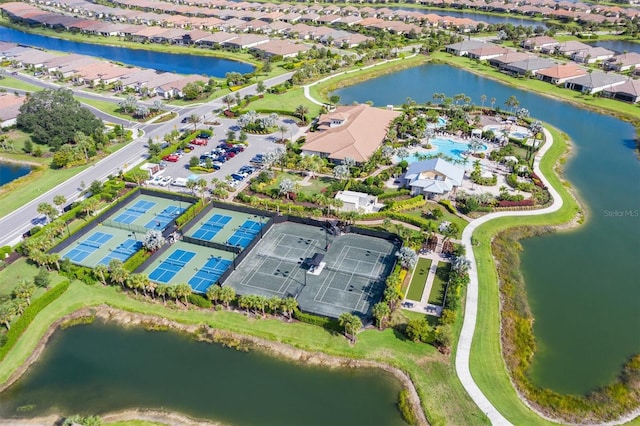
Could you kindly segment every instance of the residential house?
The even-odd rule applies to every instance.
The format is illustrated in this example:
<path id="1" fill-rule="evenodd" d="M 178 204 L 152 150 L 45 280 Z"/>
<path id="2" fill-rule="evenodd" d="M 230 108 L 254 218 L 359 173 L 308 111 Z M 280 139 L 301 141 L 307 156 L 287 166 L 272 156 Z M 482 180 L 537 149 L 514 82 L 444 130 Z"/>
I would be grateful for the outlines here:
<path id="1" fill-rule="evenodd" d="M 583 68 L 573 63 L 568 63 L 566 64 L 556 64 L 548 68 L 543 69 L 536 71 L 536 77 L 541 80 L 550 83 L 557 85 L 562 84 L 567 80 L 585 75 L 588 72 Z"/>
<path id="2" fill-rule="evenodd" d="M 634 52 L 626 53 L 614 56 L 610 58 L 603 63 L 603 68 L 606 70 L 610 70 L 620 72 L 629 70 L 633 68 L 640 69 L 640 53 Z"/>
<path id="3" fill-rule="evenodd" d="M 346 158 L 351 158 L 358 163 L 365 163 L 382 144 L 386 136 L 388 126 L 401 113 L 391 110 L 386 110 L 375 108 L 366 104 L 351 106 L 339 106 L 333 112 L 321 115 L 316 130 L 307 132 L 305 144 L 301 148 L 306 155 L 318 155 L 340 164 Z"/>
<path id="4" fill-rule="evenodd" d="M 488 60 L 488 63 L 492 66 L 502 69 L 508 65 L 508 64 L 517 62 L 522 61 L 534 57 L 531 53 L 517 52 L 512 52 Z"/>
<path id="5" fill-rule="evenodd" d="M 457 56 L 464 56 L 468 55 L 468 52 L 474 50 L 479 49 L 488 45 L 488 43 L 482 41 L 476 40 L 466 40 L 461 42 L 452 44 L 446 46 L 446 52 L 453 54 Z"/>
<path id="6" fill-rule="evenodd" d="M 404 186 L 411 189 L 411 195 L 424 195 L 427 199 L 444 198 L 462 184 L 465 172 L 463 167 L 458 166 L 448 162 L 440 158 L 411 163 L 408 168 L 404 176 Z"/>
<path id="7" fill-rule="evenodd" d="M 370 213 L 378 211 L 383 205 L 378 202 L 378 197 L 372 195 L 360 192 L 350 191 L 338 191 L 334 198 L 343 202 L 343 206 L 336 209 L 345 212 L 354 211 L 360 213 Z"/>
<path id="8" fill-rule="evenodd" d="M 261 53 L 263 57 L 269 57 L 280 56 L 284 58 L 289 57 L 295 57 L 298 53 L 307 51 L 311 49 L 303 44 L 299 44 L 286 40 L 274 39 L 253 48 L 251 49 Z"/>
<path id="9" fill-rule="evenodd" d="M 243 34 L 245 35 L 240 35 L 236 38 L 226 41 L 220 44 L 226 47 L 237 48 L 252 48 L 257 46 L 261 44 L 267 43 L 270 39 L 266 35 L 250 34 Z"/>
<path id="10" fill-rule="evenodd" d="M 580 63 L 584 63 L 591 64 L 603 61 L 612 58 L 616 53 L 612 51 L 601 47 L 591 47 L 590 49 L 578 51 L 574 53 L 571 57 L 573 61 Z"/>
<path id="11" fill-rule="evenodd" d="M 537 71 L 543 69 L 548 68 L 556 64 L 553 60 L 545 58 L 532 57 L 521 61 L 511 63 L 504 66 L 503 69 L 515 75 L 535 75 Z"/>
<path id="12" fill-rule="evenodd" d="M 630 78 L 622 84 L 611 87 L 603 90 L 604 96 L 627 102 L 634 103 L 640 102 L 640 80 Z"/>
<path id="13" fill-rule="evenodd" d="M 480 48 L 471 50 L 468 53 L 468 57 L 472 59 L 483 60 L 487 60 L 495 58 L 506 54 L 512 51 L 501 46 L 497 46 L 492 44 L 488 44 Z"/>
<path id="14" fill-rule="evenodd" d="M 610 89 L 627 81 L 627 77 L 612 73 L 606 73 L 598 71 L 592 71 L 583 76 L 571 79 L 565 82 L 565 87 L 574 90 L 589 94 L 593 94 L 602 91 L 606 89 Z"/>
<path id="15" fill-rule="evenodd" d="M 575 53 L 581 51 L 590 49 L 592 46 L 581 42 L 572 40 L 572 41 L 563 42 L 554 47 L 549 49 L 545 48 L 541 49 L 543 53 L 553 53 L 565 56 L 570 57 Z"/>
<path id="16" fill-rule="evenodd" d="M 160 96 L 166 99 L 173 98 L 179 98 L 184 96 L 183 90 L 185 86 L 196 81 L 200 81 L 204 83 L 208 83 L 208 79 L 204 77 L 196 75 L 192 75 L 187 77 L 178 76 L 179 79 L 162 85 L 155 88 L 155 92 Z"/>
<path id="17" fill-rule="evenodd" d="M 15 124 L 20 108 L 26 99 L 26 97 L 22 96 L 18 96 L 14 94 L 4 93 L 0 93 L 0 128 L 10 127 Z"/>
<path id="18" fill-rule="evenodd" d="M 528 50 L 539 51 L 543 49 L 554 49 L 560 43 L 552 37 L 546 36 L 538 36 L 525 39 L 521 44 L 521 47 Z"/>

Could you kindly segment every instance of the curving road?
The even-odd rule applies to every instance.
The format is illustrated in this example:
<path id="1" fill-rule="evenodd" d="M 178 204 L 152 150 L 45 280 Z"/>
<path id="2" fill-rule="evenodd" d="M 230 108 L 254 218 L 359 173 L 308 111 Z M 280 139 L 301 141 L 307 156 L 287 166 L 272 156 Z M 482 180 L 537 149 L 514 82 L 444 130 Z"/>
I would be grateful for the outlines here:
<path id="1" fill-rule="evenodd" d="M 54 195 L 64 195 L 69 202 L 74 201 L 80 194 L 81 182 L 88 184 L 94 180 L 105 180 L 108 176 L 130 168 L 145 160 L 147 156 L 146 141 L 150 138 L 163 138 L 165 134 L 180 126 L 182 118 L 195 114 L 202 116 L 209 114 L 214 110 L 223 106 L 222 96 L 209 102 L 197 105 L 182 107 L 168 107 L 179 114 L 175 119 L 159 124 L 136 124 L 132 127 L 143 132 L 143 136 L 136 139 L 119 150 L 96 163 L 68 180 L 0 219 L 0 246 L 17 244 L 21 239 L 23 234 L 33 226 L 35 220 L 40 217 L 37 208 L 38 204 L 45 202 L 52 203 Z M 76 89 L 72 89 L 78 98 L 92 98 L 117 103 L 123 99 L 84 92 Z M 131 122 L 107 114 L 91 107 L 92 111 L 100 118 L 106 121 L 131 127 Z M 22 75 L 13 77 L 44 88 L 58 88 L 58 86 Z M 287 73 L 264 81 L 265 86 L 269 87 L 283 82 L 289 79 L 293 73 Z M 252 85 L 236 91 L 242 96 L 256 94 L 256 85 Z"/>

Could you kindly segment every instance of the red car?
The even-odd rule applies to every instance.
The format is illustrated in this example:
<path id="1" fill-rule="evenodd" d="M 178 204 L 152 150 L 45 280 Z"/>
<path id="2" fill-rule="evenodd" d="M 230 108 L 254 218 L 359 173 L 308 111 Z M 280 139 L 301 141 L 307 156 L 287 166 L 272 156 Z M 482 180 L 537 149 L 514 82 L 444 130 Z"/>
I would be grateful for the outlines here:
<path id="1" fill-rule="evenodd" d="M 174 162 L 178 162 L 179 158 L 179 156 L 175 154 L 171 154 L 164 157 L 163 158 L 164 161 Z"/>
<path id="2" fill-rule="evenodd" d="M 208 143 L 208 139 L 201 138 L 197 138 L 192 141 L 192 144 L 197 145 L 206 146 Z"/>

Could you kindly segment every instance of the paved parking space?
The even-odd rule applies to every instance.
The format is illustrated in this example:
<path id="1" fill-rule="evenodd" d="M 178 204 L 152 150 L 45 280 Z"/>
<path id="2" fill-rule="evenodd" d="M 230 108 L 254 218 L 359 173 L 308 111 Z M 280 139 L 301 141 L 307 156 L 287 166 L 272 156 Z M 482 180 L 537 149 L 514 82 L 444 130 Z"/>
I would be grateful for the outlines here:
<path id="1" fill-rule="evenodd" d="M 275 150 L 278 145 L 274 142 L 281 137 L 280 131 L 270 135 L 256 135 L 248 134 L 248 144 L 243 152 L 240 152 L 222 164 L 220 170 L 206 174 L 199 174 L 199 176 L 210 182 L 213 177 L 223 180 L 235 172 L 244 165 L 249 165 L 251 159 L 257 154 Z M 216 148 L 220 143 L 225 142 L 227 133 L 231 128 L 238 135 L 240 130 L 236 124 L 236 120 L 207 116 L 204 121 L 212 121 L 216 120 L 222 124 L 213 128 L 213 134 L 207 146 L 195 146 L 195 150 L 185 154 L 175 163 L 169 162 L 164 170 L 160 172 L 162 176 L 170 176 L 174 178 L 187 178 L 193 174 L 188 167 L 189 161 L 192 156 L 198 157 Z M 278 120 L 277 126 L 284 125 L 289 127 L 289 132 L 285 133 L 285 138 L 297 137 L 301 132 L 293 120 L 288 118 Z M 181 188 L 173 186 L 164 187 L 174 191 L 189 191 L 185 188 Z M 193 131 L 193 126 L 185 124 L 182 128 L 189 132 Z M 197 129 L 206 129 L 210 126 L 200 124 Z"/>

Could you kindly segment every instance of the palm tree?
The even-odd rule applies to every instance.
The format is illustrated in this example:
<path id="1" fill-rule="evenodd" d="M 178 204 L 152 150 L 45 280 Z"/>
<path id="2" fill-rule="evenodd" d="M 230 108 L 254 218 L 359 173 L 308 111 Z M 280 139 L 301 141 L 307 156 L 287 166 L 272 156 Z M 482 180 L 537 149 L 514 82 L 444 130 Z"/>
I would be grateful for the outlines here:
<path id="1" fill-rule="evenodd" d="M 166 304 L 166 297 L 168 294 L 169 286 L 165 284 L 158 284 L 156 288 L 156 294 L 161 297 L 162 297 L 163 301 L 163 304 L 167 305 Z"/>
<path id="2" fill-rule="evenodd" d="M 183 298 L 185 306 L 189 305 L 188 304 L 188 296 L 192 293 L 192 289 L 190 285 L 186 283 L 182 283 L 175 286 L 175 294 L 177 299 Z"/>
<path id="3" fill-rule="evenodd" d="M 266 304 L 268 309 L 273 315 L 277 315 L 278 310 L 281 306 L 281 301 L 283 300 L 276 296 L 275 296 L 268 299 L 267 298 Z"/>
<path id="4" fill-rule="evenodd" d="M 53 203 L 59 208 L 67 202 L 66 196 L 58 194 L 60 195 L 55 195 L 53 199 Z"/>
<path id="5" fill-rule="evenodd" d="M 482 109 L 484 106 L 485 101 L 486 103 L 487 97 L 487 96 L 483 94 L 483 96 L 482 94 L 480 98 L 481 100 L 481 105 Z"/>
<path id="6" fill-rule="evenodd" d="M 374 317 L 378 322 L 378 326 L 380 330 L 383 328 L 384 323 L 386 319 L 390 314 L 391 312 L 390 308 L 388 304 L 383 302 L 380 302 L 373 306 L 372 312 Z"/>
<path id="7" fill-rule="evenodd" d="M 362 328 L 362 323 L 359 317 L 350 313 L 346 312 L 339 316 L 339 321 L 340 325 L 344 327 L 344 333 L 347 338 L 354 344 L 356 340 L 356 334 L 358 330 Z"/>
<path id="8" fill-rule="evenodd" d="M 221 287 L 221 288 L 219 297 L 227 309 L 229 308 L 229 304 L 233 301 L 236 296 L 235 290 L 232 287 L 226 286 Z"/>
<path id="9" fill-rule="evenodd" d="M 195 181 L 195 188 L 200 192 L 201 198 L 204 204 L 204 194 L 207 188 L 207 182 L 204 178 L 200 178 Z"/>
<path id="10" fill-rule="evenodd" d="M 496 102 L 496 98 L 494 97 L 492 97 L 490 101 L 491 108 L 494 109 L 495 104 Z"/>
<path id="11" fill-rule="evenodd" d="M 212 285 L 207 289 L 206 293 L 206 297 L 215 304 L 220 300 L 220 295 L 222 287 L 218 285 Z"/>
<path id="12" fill-rule="evenodd" d="M 406 269 L 411 269 L 416 265 L 418 258 L 417 254 L 414 250 L 409 247 L 402 247 L 396 254 L 402 267 Z"/>
<path id="13" fill-rule="evenodd" d="M 101 283 L 105 286 L 107 285 L 106 279 L 106 275 L 108 271 L 108 269 L 106 266 L 102 264 L 98 264 L 93 268 L 92 272 L 95 277 L 99 279 Z"/>
<path id="14" fill-rule="evenodd" d="M 278 129 L 281 133 L 281 142 L 284 143 L 285 141 L 285 135 L 288 131 L 289 130 L 287 126 L 283 124 L 279 126 Z"/>
<path id="15" fill-rule="evenodd" d="M 335 166 L 333 172 L 334 178 L 339 179 L 337 180 L 342 181 L 345 179 L 350 176 L 350 172 L 349 167 L 345 164 L 342 164 Z"/>
<path id="16" fill-rule="evenodd" d="M 234 100 L 233 96 L 232 96 L 229 94 L 222 98 L 223 104 L 224 102 L 227 106 L 227 110 L 230 110 L 231 104 L 233 104 Z"/>
<path id="17" fill-rule="evenodd" d="M 520 104 L 515 95 L 511 95 L 505 102 L 505 106 L 506 106 L 510 107 L 512 112 L 513 112 L 515 108 L 517 108 Z"/>
<path id="18" fill-rule="evenodd" d="M 303 123 L 306 123 L 306 114 L 308 114 L 309 110 L 306 106 L 302 105 L 298 105 L 295 110 L 294 114 L 300 118 Z"/>
<path id="19" fill-rule="evenodd" d="M 280 181 L 278 191 L 279 189 L 279 195 L 285 194 L 288 200 L 290 198 L 289 194 L 294 190 L 294 184 L 292 180 L 288 178 L 285 178 Z"/>
<path id="20" fill-rule="evenodd" d="M 8 331 L 10 328 L 10 324 L 16 312 L 16 310 L 13 304 L 14 303 L 7 302 L 0 304 L 0 323 L 4 324 Z"/>
<path id="21" fill-rule="evenodd" d="M 195 195 L 195 189 L 197 185 L 197 181 L 193 179 L 188 179 L 186 183 L 186 185 L 187 189 L 191 190 L 192 194 Z"/>
<path id="22" fill-rule="evenodd" d="M 194 125 L 194 133 L 197 129 L 197 125 L 201 122 L 201 120 L 200 116 L 194 113 L 195 114 L 191 114 L 187 119 L 187 122 Z"/>
<path id="23" fill-rule="evenodd" d="M 110 280 L 114 283 L 120 285 L 124 290 L 124 285 L 127 280 L 129 274 L 127 270 L 123 266 L 122 262 L 117 259 L 112 259 L 109 263 L 108 268 L 110 272 Z"/>
<path id="24" fill-rule="evenodd" d="M 298 308 L 298 303 L 296 299 L 292 297 L 289 297 L 282 299 L 280 308 L 283 312 L 287 314 L 288 318 L 288 321 L 291 321 L 292 317 L 292 313 Z"/>
<path id="25" fill-rule="evenodd" d="M 24 281 L 15 287 L 12 293 L 15 298 L 21 299 L 25 301 L 28 306 L 31 302 L 30 297 L 34 294 L 36 290 L 36 286 L 30 282 Z"/>

